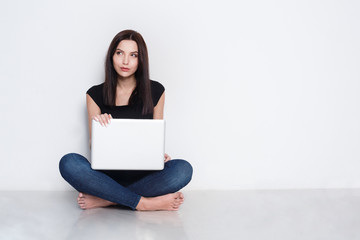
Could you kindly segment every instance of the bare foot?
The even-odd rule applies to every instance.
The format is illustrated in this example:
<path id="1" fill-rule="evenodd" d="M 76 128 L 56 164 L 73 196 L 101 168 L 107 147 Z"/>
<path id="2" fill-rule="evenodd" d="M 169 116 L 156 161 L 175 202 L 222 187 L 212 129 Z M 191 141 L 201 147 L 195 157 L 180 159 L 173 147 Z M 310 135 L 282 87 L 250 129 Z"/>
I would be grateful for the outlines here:
<path id="1" fill-rule="evenodd" d="M 179 209 L 180 205 L 182 204 L 184 200 L 184 195 L 180 192 L 176 192 L 178 193 L 174 193 L 160 196 L 148 198 L 142 197 L 141 198 L 136 208 L 136 209 L 141 211 L 162 210 L 175 211 Z"/>
<path id="2" fill-rule="evenodd" d="M 116 203 L 111 202 L 107 200 L 96 197 L 88 194 L 82 193 L 80 192 L 78 197 L 77 200 L 80 207 L 80 208 L 85 209 L 97 208 L 101 207 L 105 207 L 113 205 L 116 205 Z"/>

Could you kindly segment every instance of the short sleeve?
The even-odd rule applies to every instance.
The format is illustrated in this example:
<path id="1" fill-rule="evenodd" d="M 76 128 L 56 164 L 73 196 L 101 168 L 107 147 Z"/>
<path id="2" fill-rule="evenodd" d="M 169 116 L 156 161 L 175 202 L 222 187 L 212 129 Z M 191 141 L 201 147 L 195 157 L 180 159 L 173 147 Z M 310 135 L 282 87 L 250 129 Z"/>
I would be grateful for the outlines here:
<path id="1" fill-rule="evenodd" d="M 102 84 L 91 87 L 86 93 L 87 93 L 94 101 L 101 109 L 103 106 L 103 84 Z"/>
<path id="2" fill-rule="evenodd" d="M 153 105 L 156 106 L 160 98 L 164 92 L 165 90 L 164 86 L 160 83 L 156 81 L 151 80 L 151 87 L 152 95 Z"/>

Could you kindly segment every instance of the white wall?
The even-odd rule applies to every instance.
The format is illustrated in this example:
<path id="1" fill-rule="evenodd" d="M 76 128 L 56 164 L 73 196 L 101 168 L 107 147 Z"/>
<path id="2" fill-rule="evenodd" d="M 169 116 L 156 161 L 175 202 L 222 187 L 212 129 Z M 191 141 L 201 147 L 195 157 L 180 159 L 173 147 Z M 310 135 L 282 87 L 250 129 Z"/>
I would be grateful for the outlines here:
<path id="1" fill-rule="evenodd" d="M 60 190 L 71 189 L 58 173 L 58 160 L 67 152 L 78 152 L 88 156 L 85 93 L 88 88 L 103 81 L 103 63 L 108 45 L 115 34 L 123 29 L 135 29 L 143 35 L 148 45 L 152 78 L 166 86 L 167 152 L 174 157 L 188 159 L 194 166 L 194 177 L 189 189 L 316 188 L 360 187 L 360 67 L 360 5 L 358 1 L 265 1 L 169 1 L 163 0 L 113 1 L 47 1 L 3 0 L 0 4 L 0 71 L 1 87 L 0 190 Z"/>

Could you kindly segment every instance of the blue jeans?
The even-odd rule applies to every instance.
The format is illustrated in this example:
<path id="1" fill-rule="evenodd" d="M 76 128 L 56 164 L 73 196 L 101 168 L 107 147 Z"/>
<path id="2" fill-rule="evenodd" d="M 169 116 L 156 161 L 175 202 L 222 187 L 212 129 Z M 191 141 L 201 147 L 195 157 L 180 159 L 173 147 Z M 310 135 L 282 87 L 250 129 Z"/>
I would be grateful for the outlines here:
<path id="1" fill-rule="evenodd" d="M 153 197 L 173 193 L 178 191 L 189 183 L 192 177 L 192 167 L 187 161 L 179 159 L 173 160 L 166 162 L 163 170 L 157 171 L 107 171 L 93 170 L 90 165 L 87 159 L 81 155 L 74 153 L 70 153 L 61 158 L 59 165 L 60 173 L 65 180 L 78 191 L 83 192 L 125 206 L 135 209 L 139 202 L 141 197 Z"/>

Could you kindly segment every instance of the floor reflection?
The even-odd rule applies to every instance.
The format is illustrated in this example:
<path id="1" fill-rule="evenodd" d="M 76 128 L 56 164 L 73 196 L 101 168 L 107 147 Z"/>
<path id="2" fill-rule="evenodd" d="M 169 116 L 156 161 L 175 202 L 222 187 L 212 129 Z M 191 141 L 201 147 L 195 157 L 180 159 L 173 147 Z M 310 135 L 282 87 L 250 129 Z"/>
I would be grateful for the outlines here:
<path id="1" fill-rule="evenodd" d="M 76 222 L 69 233 L 67 239 L 139 239 L 143 240 L 174 239 L 188 239 L 184 229 L 181 217 L 177 211 L 162 211 L 142 212 L 116 207 L 110 207 L 108 208 L 102 208 L 86 210 L 81 212 Z"/>

